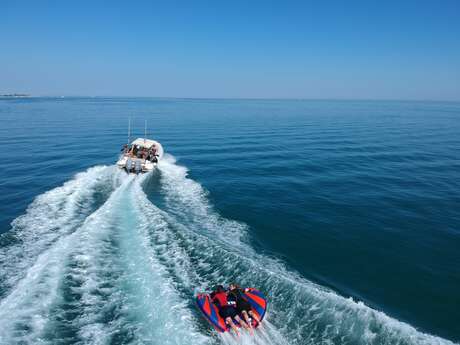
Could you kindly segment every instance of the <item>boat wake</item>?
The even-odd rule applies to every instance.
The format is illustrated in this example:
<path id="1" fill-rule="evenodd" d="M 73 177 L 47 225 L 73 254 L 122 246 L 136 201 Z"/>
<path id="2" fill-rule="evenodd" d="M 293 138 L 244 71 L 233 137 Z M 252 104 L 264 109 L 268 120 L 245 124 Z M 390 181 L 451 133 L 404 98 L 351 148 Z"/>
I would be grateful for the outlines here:
<path id="1" fill-rule="evenodd" d="M 281 262 L 257 253 L 249 243 L 249 230 L 246 225 L 223 218 L 213 209 L 202 186 L 187 177 L 187 169 L 177 164 L 172 156 L 166 156 L 158 165 L 158 171 L 141 176 L 127 175 L 112 167 L 95 167 L 77 175 L 71 181 L 36 198 L 24 215 L 15 220 L 10 231 L 0 237 L 0 344 L 278 344 L 453 344 L 446 340 L 420 332 L 411 326 L 311 282 L 290 270 Z M 244 333 L 238 338 L 230 334 L 217 335 L 202 318 L 194 304 L 194 295 L 219 283 L 231 283 L 256 287 L 265 293 L 269 302 L 267 317 L 253 337 Z"/>

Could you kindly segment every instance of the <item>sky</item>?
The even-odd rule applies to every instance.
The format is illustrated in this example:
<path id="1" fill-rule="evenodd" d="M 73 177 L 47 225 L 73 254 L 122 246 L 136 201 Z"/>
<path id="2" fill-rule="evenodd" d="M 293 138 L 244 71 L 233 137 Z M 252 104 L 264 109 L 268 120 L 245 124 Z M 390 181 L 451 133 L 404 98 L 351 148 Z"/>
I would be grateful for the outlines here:
<path id="1" fill-rule="evenodd" d="M 377 0 L 269 1 L 247 0 L 218 1 L 20 1 L 0 0 L 0 93 L 24 93 L 47 96 L 126 96 L 230 98 L 381 99 L 438 100 L 460 101 L 460 0 Z"/>

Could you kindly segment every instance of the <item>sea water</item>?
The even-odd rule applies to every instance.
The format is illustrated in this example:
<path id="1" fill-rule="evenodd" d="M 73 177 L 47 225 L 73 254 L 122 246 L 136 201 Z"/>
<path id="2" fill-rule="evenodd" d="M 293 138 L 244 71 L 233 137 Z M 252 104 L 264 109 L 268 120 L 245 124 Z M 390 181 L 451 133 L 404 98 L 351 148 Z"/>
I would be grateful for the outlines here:
<path id="1" fill-rule="evenodd" d="M 460 341 L 460 115 L 460 103 L 375 101 L 250 100 L 118 98 L 31 98 L 0 100 L 0 344 L 414 344 L 452 344 Z M 262 328 L 253 336 L 219 335 L 204 321 L 194 303 L 194 294 L 231 281 L 261 289 L 268 297 L 268 312 Z M 161 141 L 167 153 L 155 172 L 140 176 L 128 175 L 113 166 L 123 144 L 127 142 L 128 117 L 133 127 L 131 139 L 144 136 L 144 120 L 147 120 L 147 136 Z"/>

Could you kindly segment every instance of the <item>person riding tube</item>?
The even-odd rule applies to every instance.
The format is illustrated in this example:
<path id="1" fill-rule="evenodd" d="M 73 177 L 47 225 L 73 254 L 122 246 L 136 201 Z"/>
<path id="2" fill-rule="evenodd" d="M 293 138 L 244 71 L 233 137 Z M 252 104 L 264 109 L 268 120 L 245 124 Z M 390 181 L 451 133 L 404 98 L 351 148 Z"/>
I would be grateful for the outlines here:
<path id="1" fill-rule="evenodd" d="M 229 285 L 229 299 L 232 295 L 231 299 L 236 300 L 236 307 L 238 314 L 242 315 L 247 324 L 251 327 L 252 324 L 250 320 L 249 315 L 251 317 L 259 323 L 260 321 L 253 311 L 251 305 L 243 296 L 244 290 L 236 284 L 233 283 Z"/>
<path id="2" fill-rule="evenodd" d="M 249 326 L 238 316 L 238 312 L 236 306 L 236 300 L 227 298 L 227 293 L 222 285 L 218 285 L 215 290 L 211 295 L 211 300 L 218 308 L 219 314 L 225 321 L 234 331 L 238 335 L 239 333 L 237 328 L 234 322 L 233 323 L 233 318 L 244 327 L 249 329 Z"/>

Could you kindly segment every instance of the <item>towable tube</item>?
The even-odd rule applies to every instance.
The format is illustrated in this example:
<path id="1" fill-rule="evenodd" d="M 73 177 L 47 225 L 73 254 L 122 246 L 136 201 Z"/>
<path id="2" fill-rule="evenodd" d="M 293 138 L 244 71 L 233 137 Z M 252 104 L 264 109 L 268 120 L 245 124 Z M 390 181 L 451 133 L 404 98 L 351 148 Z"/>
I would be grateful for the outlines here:
<path id="1" fill-rule="evenodd" d="M 209 294 L 199 294 L 196 298 L 197 304 L 203 315 L 207 320 L 217 331 L 222 332 L 227 332 L 230 328 L 219 314 L 217 306 L 212 302 Z M 243 297 L 249 302 L 252 308 L 253 313 L 262 321 L 265 315 L 267 306 L 267 302 L 265 297 L 259 290 L 250 287 L 247 291 L 243 293 Z M 252 319 L 252 325 L 254 329 L 260 325 L 256 320 Z M 239 327 L 239 323 L 234 320 L 235 324 Z"/>

